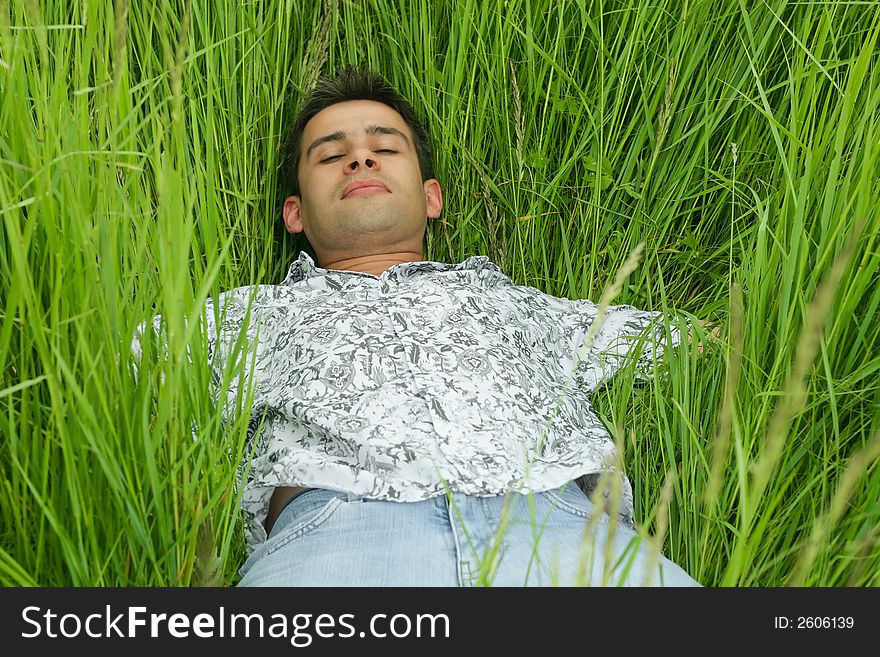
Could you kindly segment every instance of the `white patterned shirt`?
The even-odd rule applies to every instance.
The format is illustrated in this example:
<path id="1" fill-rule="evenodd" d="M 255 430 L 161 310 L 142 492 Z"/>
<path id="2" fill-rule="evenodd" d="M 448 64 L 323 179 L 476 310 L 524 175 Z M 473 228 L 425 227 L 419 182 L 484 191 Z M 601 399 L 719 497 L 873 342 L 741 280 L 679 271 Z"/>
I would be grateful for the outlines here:
<path id="1" fill-rule="evenodd" d="M 611 436 L 590 405 L 590 395 L 621 368 L 634 342 L 640 346 L 638 368 L 646 374 L 665 341 L 661 315 L 625 305 L 610 306 L 589 346 L 583 343 L 598 311 L 594 302 L 554 297 L 529 286 L 516 285 L 484 256 L 473 256 L 456 265 L 425 261 L 396 264 L 377 277 L 366 273 L 319 268 L 303 251 L 280 285 L 243 286 L 207 302 L 207 339 L 216 382 L 241 331 L 247 334 L 245 372 L 251 372 L 254 396 L 247 452 L 243 496 L 248 553 L 267 537 L 263 525 L 275 486 L 321 487 L 368 498 L 410 502 L 445 494 L 445 489 L 481 496 L 553 489 L 578 478 L 582 488 L 602 472 L 613 470 L 615 448 Z M 620 520 L 632 527 L 632 490 L 623 472 Z M 240 393 L 234 380 L 227 393 L 229 408 Z M 672 345 L 679 342 L 679 332 L 672 328 Z M 253 294 L 247 326 L 243 324 Z"/>

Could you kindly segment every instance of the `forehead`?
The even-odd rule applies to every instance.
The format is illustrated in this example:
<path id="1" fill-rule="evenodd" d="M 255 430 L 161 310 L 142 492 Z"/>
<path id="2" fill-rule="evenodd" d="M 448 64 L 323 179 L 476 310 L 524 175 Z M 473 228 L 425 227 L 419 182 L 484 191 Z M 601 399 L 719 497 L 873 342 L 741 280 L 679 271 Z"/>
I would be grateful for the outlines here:
<path id="1" fill-rule="evenodd" d="M 355 100 L 337 103 L 322 110 L 309 120 L 304 129 L 302 140 L 303 149 L 307 148 L 312 141 L 325 135 L 339 131 L 349 133 L 354 135 L 363 133 L 367 127 L 378 125 L 395 128 L 403 132 L 412 140 L 412 133 L 403 118 L 394 109 L 380 102 L 368 100 Z"/>

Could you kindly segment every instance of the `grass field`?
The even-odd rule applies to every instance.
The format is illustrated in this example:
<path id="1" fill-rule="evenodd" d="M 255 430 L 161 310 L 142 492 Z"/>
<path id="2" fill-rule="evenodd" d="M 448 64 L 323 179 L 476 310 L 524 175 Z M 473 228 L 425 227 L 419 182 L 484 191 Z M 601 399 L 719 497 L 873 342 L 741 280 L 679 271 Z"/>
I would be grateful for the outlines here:
<path id="1" fill-rule="evenodd" d="M 446 207 L 427 235 L 427 259 L 451 261 L 486 254 L 516 281 L 562 297 L 596 299 L 638 243 L 646 243 L 642 260 L 613 302 L 690 315 L 720 323 L 722 337 L 698 358 L 695 347 L 665 354 L 665 375 L 635 387 L 630 371 L 595 396 L 596 408 L 621 442 L 635 493 L 637 523 L 662 541 L 664 552 L 708 586 L 880 586 L 880 7 L 877 2 L 497 0 L 493 1 L 271 0 L 252 2 L 0 0 L 0 585 L 222 585 L 234 583 L 244 554 L 236 475 L 249 417 L 247 398 L 234 422 L 225 425 L 211 401 L 203 341 L 193 327 L 206 298 L 236 286 L 279 282 L 300 247 L 282 229 L 278 147 L 301 99 L 319 74 L 347 63 L 374 67 L 411 99 L 427 119 Z M 149 359 L 134 378 L 129 349 L 135 326 L 158 312 L 168 321 L 169 359 Z"/>

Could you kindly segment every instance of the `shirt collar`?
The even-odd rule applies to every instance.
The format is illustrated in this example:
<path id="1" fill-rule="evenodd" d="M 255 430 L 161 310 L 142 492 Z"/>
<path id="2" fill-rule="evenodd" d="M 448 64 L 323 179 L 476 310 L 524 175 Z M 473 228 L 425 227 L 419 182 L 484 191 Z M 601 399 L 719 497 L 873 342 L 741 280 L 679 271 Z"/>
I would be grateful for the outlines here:
<path id="1" fill-rule="evenodd" d="M 475 255 L 467 258 L 459 263 L 445 263 L 429 261 L 408 262 L 397 264 L 385 271 L 396 278 L 407 279 L 419 273 L 440 271 L 472 270 L 478 272 L 485 270 L 488 272 L 501 273 L 501 269 L 486 256 L 479 256 Z M 281 285 L 293 285 L 309 278 L 326 276 L 328 273 L 361 275 L 363 273 L 340 270 L 327 269 L 319 267 L 308 253 L 302 250 L 290 266 L 288 272 Z"/>

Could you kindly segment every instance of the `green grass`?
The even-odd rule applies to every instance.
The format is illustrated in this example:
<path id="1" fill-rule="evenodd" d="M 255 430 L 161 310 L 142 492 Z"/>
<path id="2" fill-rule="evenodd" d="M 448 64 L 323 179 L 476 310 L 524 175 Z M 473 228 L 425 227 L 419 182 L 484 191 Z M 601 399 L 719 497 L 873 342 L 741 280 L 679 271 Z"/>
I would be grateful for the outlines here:
<path id="1" fill-rule="evenodd" d="M 505 1 L 483 2 L 360 0 L 227 3 L 121 2 L 0 1 L 0 582 L 5 585 L 193 585 L 233 583 L 244 554 L 235 473 L 242 454 L 250 406 L 226 426 L 212 403 L 201 336 L 192 329 L 206 298 L 237 286 L 279 282 L 300 246 L 283 233 L 278 144 L 316 74 L 347 64 L 371 65 L 411 98 L 428 119 L 446 209 L 427 234 L 427 258 L 452 261 L 486 253 L 515 280 L 560 296 L 596 299 L 637 244 L 647 244 L 641 262 L 613 302 L 679 312 L 721 323 L 723 337 L 699 358 L 693 346 L 663 356 L 663 375 L 636 386 L 630 369 L 595 396 L 596 407 L 620 441 L 635 493 L 637 523 L 663 540 L 664 552 L 707 586 L 880 586 L 880 248 L 880 7 L 870 2 Z M 134 327 L 158 312 L 167 320 L 167 357 L 149 349 L 136 379 L 128 351 Z"/>

